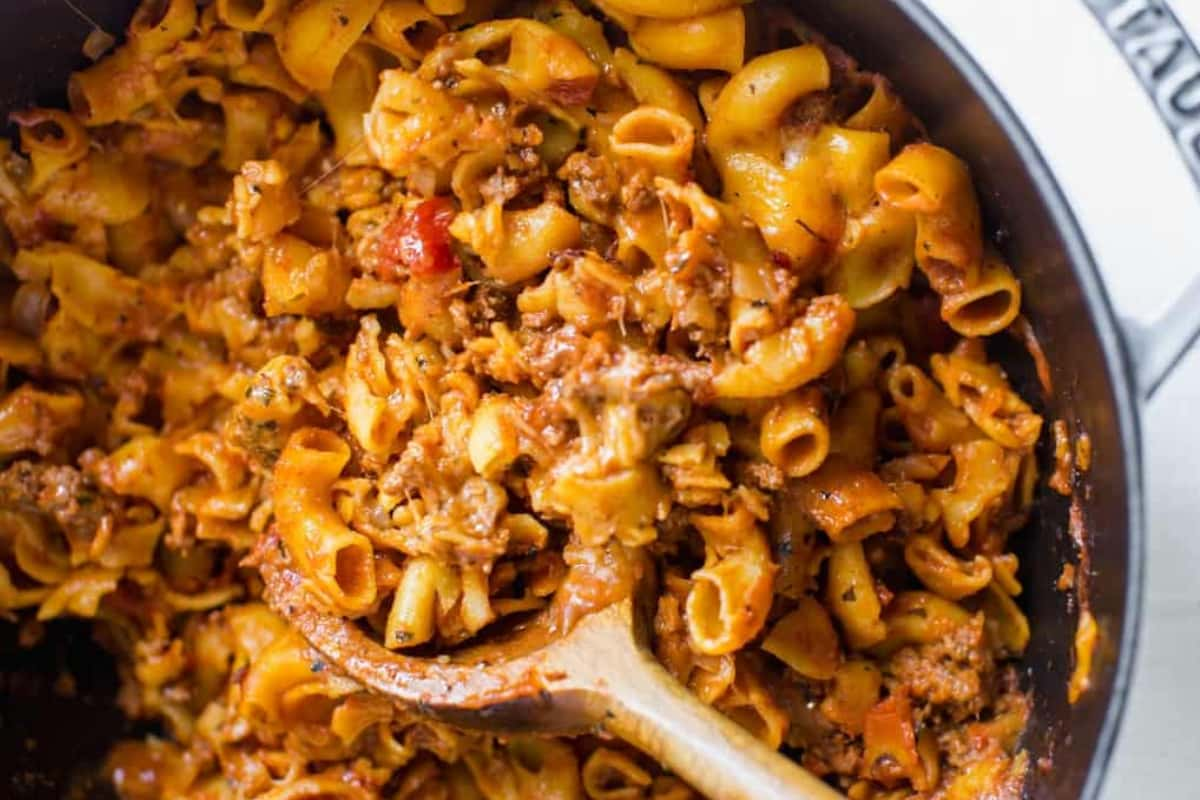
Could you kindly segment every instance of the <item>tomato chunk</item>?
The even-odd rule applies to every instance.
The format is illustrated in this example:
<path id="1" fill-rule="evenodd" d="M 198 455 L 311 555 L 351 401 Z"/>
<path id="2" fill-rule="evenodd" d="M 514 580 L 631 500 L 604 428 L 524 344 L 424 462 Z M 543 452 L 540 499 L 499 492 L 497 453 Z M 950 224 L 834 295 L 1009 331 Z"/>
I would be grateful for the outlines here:
<path id="1" fill-rule="evenodd" d="M 422 202 L 414 208 L 395 215 L 385 229 L 381 244 L 383 278 L 398 279 L 406 273 L 417 278 L 443 274 L 459 267 L 460 263 L 453 249 L 448 228 L 456 213 L 452 203 L 447 197 L 436 197 Z"/>

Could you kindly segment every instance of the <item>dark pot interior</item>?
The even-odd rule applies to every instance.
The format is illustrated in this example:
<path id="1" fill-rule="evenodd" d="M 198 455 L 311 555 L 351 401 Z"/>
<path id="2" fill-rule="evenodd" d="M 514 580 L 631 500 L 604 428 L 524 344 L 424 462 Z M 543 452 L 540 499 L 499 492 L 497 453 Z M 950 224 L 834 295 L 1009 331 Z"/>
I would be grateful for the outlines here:
<path id="1" fill-rule="evenodd" d="M 1092 604 L 1105 636 L 1091 692 L 1073 708 L 1065 702 L 1076 619 L 1073 599 L 1054 588 L 1063 564 L 1077 559 L 1067 527 L 1069 501 L 1043 489 L 1033 523 L 1017 542 L 1026 590 L 1022 600 L 1034 628 L 1025 671 L 1036 698 L 1035 715 L 1025 743 L 1034 758 L 1028 796 L 1035 798 L 1095 797 L 1115 737 L 1135 639 L 1141 575 L 1141 483 L 1135 410 L 1123 350 L 1093 264 L 1067 207 L 1028 138 L 982 74 L 916 0 L 802 0 L 798 4 L 807 19 L 869 67 L 887 74 L 928 124 L 935 139 L 971 162 L 991 228 L 1025 285 L 1025 308 L 1053 365 L 1055 393 L 1044 402 L 1045 413 L 1091 435 L 1095 463 L 1079 496 L 1092 545 Z M 13 627 L 0 622 L 0 792 L 12 798 L 103 797 L 108 789 L 88 786 L 84 777 L 104 754 L 109 741 L 130 729 L 110 702 L 115 683 L 112 667 L 79 622 L 54 622 L 43 645 L 28 653 L 17 649 Z M 61 104 L 67 75 L 81 63 L 80 45 L 90 27 L 61 0 L 26 0 L 0 4 L 0 42 L 6 67 L 0 79 L 0 111 L 6 112 L 31 104 Z M 119 32 L 131 15 L 137 0 L 92 0 L 80 4 L 106 31 Z M 1014 349 L 1009 368 L 1026 396 L 1040 396 L 1027 361 Z M 69 699 L 56 690 L 55 677 L 65 669 L 77 675 L 78 695 Z"/>

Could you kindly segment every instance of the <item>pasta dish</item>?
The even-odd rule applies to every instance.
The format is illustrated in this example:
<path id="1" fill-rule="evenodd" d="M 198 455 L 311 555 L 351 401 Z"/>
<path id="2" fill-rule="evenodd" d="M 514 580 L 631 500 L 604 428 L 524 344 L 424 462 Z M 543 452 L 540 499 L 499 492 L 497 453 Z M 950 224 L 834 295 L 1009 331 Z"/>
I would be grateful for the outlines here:
<path id="1" fill-rule="evenodd" d="M 988 354 L 988 337 L 1020 329 L 1021 284 L 985 234 L 967 165 L 931 140 L 884 77 L 867 71 L 783 6 L 730 0 L 144 0 L 118 45 L 70 78 L 69 109 L 32 108 L 11 114 L 19 133 L 0 161 L 0 607 L 31 643 L 54 617 L 87 617 L 120 666 L 122 711 L 157 724 L 157 736 L 114 743 L 106 768 L 121 799 L 286 800 L 621 800 L 698 798 L 692 788 L 631 747 L 599 737 L 499 736 L 455 729 L 399 707 L 343 676 L 263 601 L 263 548 L 285 553 L 316 600 L 393 650 L 436 659 L 559 600 L 562 630 L 605 602 L 635 559 L 655 566 L 654 654 L 690 691 L 855 800 L 1019 798 L 1030 763 L 1020 744 L 1031 704 L 1014 667 L 1030 637 L 1010 538 L 1025 526 L 1039 481 L 1035 450 L 1044 422 Z"/>

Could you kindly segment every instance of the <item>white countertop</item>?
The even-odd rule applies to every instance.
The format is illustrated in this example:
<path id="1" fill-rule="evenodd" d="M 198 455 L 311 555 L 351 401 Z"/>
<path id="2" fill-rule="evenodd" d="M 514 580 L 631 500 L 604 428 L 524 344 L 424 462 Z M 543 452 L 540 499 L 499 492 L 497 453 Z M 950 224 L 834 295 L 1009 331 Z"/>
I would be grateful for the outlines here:
<path id="1" fill-rule="evenodd" d="M 1200 791 L 1200 692 L 1200 539 L 1195 526 L 1200 516 L 1200 429 L 1195 415 L 1200 404 L 1200 353 L 1193 350 L 1142 413 L 1148 502 L 1148 564 L 1140 647 L 1135 666 L 1134 680 L 1115 756 L 1105 784 L 1104 800 L 1199 797 Z"/>
<path id="2" fill-rule="evenodd" d="M 1135 9 L 1159 4 L 1163 0 L 925 0 L 989 73 L 1022 118 L 1059 179 L 1090 240 L 1119 314 L 1147 325 L 1157 320 L 1200 272 L 1200 193 L 1141 86 L 1086 6 Z M 1200 797 L 1200 590 L 1200 424 L 1200 352 L 1192 351 L 1142 411 L 1148 506 L 1148 565 L 1140 647 L 1122 728 L 1102 799 Z M 1200 40 L 1200 0 L 1170 0 L 1169 6 L 1190 29 L 1193 40 Z"/>

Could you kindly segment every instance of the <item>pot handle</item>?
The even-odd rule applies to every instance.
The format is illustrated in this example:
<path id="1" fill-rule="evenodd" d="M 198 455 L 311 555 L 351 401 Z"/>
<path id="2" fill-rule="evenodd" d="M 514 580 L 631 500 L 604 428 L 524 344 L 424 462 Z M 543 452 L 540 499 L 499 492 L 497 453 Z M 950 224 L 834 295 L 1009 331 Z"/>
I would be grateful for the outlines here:
<path id="1" fill-rule="evenodd" d="M 1182 23 L 1165 3 L 1123 3 L 1115 5 L 1097 0 L 1083 0 L 1123 58 L 1133 70 L 1167 128 L 1196 184 L 1200 189 L 1200 105 L 1190 96 L 1200 63 L 1200 51 Z M 1137 386 L 1143 399 L 1151 398 L 1200 336 L 1200 276 L 1194 275 L 1200 264 L 1191 264 L 1188 269 L 1194 276 L 1182 291 L 1160 283 L 1179 283 L 1178 274 L 1149 288 L 1162 293 L 1173 291 L 1179 293 L 1167 306 L 1167 310 L 1148 322 L 1139 319 L 1132 313 L 1123 313 L 1121 292 L 1115 293 L 1113 299 L 1122 321 Z M 1200 254 L 1192 254 L 1193 260 L 1200 260 Z"/>
<path id="2" fill-rule="evenodd" d="M 1137 387 L 1143 400 L 1149 400 L 1169 376 L 1200 336 L 1200 277 L 1189 285 L 1162 318 L 1148 325 L 1127 319 L 1122 320 Z"/>

